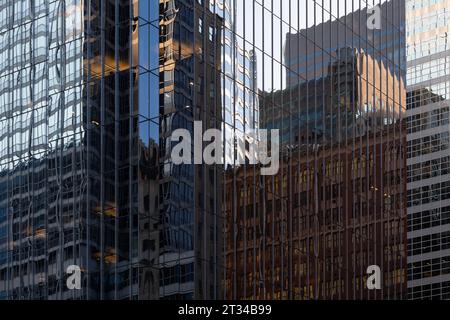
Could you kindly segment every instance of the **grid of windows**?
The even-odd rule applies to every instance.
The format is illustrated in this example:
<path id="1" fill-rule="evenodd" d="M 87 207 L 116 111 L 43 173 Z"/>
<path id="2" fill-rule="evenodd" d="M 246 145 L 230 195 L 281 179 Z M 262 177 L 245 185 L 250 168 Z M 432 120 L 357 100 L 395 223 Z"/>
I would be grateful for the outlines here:
<path id="1" fill-rule="evenodd" d="M 413 213 L 408 215 L 408 232 L 431 228 L 445 225 L 450 223 L 450 207 L 446 206 L 446 207 L 439 208 Z"/>
<path id="2" fill-rule="evenodd" d="M 142 267 L 137 264 L 139 235 L 146 234 L 147 248 L 151 248 L 151 225 L 140 219 L 154 209 L 155 173 L 157 166 L 155 158 L 159 126 L 149 120 L 159 109 L 158 101 L 150 101 L 150 89 L 157 90 L 159 83 L 158 73 L 150 75 L 159 65 L 157 53 L 148 49 L 158 45 L 159 24 L 150 27 L 150 21 L 159 20 L 154 0 L 137 2 L 112 0 L 100 1 L 65 0 L 5 0 L 0 2 L 0 282 L 0 298 L 11 299 L 131 299 L 139 295 L 138 285 Z M 68 265 L 78 265 L 82 271 L 82 290 L 68 290 L 66 283 Z M 138 59 L 137 50 L 148 45 Z M 133 41 L 140 33 L 142 41 Z"/>
<path id="3" fill-rule="evenodd" d="M 447 69 L 450 67 L 450 57 L 442 57 L 444 58 L 437 59 L 414 65 L 413 67 L 408 68 L 408 72 L 407 81 L 408 85 L 412 86 L 422 82 L 429 81 L 440 77 L 444 77 L 449 74 Z"/>
<path id="4" fill-rule="evenodd" d="M 445 157 L 443 158 L 437 159 L 416 164 L 408 166 L 407 173 L 408 177 L 407 182 L 410 183 L 419 181 L 450 174 L 450 157 Z"/>
<path id="5" fill-rule="evenodd" d="M 417 286 L 411 289 L 408 295 L 408 299 L 419 300 L 435 299 L 438 300 L 446 300 L 450 299 L 450 282 L 446 281 L 447 282 L 441 282 L 425 285 Z"/>
<path id="6" fill-rule="evenodd" d="M 413 158 L 422 156 L 442 151 L 448 150 L 450 147 L 450 133 L 447 131 L 440 133 L 431 136 L 427 136 L 416 139 L 408 142 L 407 150 L 407 154 L 408 158 Z"/>
<path id="7" fill-rule="evenodd" d="M 226 1 L 235 19 L 233 24 L 225 25 L 225 35 L 236 40 L 240 48 L 253 51 L 256 68 L 256 91 L 241 98 L 251 101 L 255 95 L 259 114 L 259 129 L 280 129 L 280 170 L 273 176 L 260 176 L 260 166 L 246 165 L 231 167 L 224 174 L 222 213 L 224 220 L 224 295 L 231 299 L 343 299 L 400 298 L 406 295 L 406 266 L 404 237 L 406 228 L 405 185 L 405 168 L 406 134 L 402 129 L 402 115 L 406 107 L 405 68 L 404 1 L 382 1 L 382 30 L 369 30 L 367 26 L 369 4 L 365 1 L 261 1 L 250 1 Z M 374 294 L 365 289 L 365 266 L 375 263 L 385 266 L 386 279 L 384 293 Z M 369 248 L 381 237 L 384 244 L 379 252 Z M 239 109 L 232 99 L 225 98 L 225 108 Z M 224 89 L 231 92 L 241 85 L 240 81 L 230 81 L 231 86 Z M 231 117 L 225 120 L 238 130 L 239 122 Z M 229 72 L 226 64 L 223 72 Z"/>
<path id="8" fill-rule="evenodd" d="M 409 278 L 409 297 L 413 299 L 428 298 L 449 298 L 447 285 L 438 283 L 448 275 L 444 267 L 439 268 L 441 251 L 448 249 L 448 233 L 436 233 L 435 227 L 447 229 L 450 222 L 448 203 L 450 196 L 450 184 L 447 177 L 450 173 L 449 154 L 449 115 L 450 83 L 448 79 L 450 72 L 450 41 L 449 37 L 450 19 L 449 12 L 450 0 L 406 0 L 406 24 L 408 69 L 407 74 L 408 91 L 406 120 L 408 128 L 408 158 L 411 163 L 408 167 L 408 239 L 408 261 L 413 261 L 414 267 L 413 273 Z"/>
<path id="9" fill-rule="evenodd" d="M 418 114 L 408 117 L 405 120 L 407 124 L 408 130 L 408 134 L 414 133 L 431 129 L 442 126 L 447 126 L 450 124 L 449 111 L 449 107 L 444 107 L 437 109 L 433 109 L 432 111 Z"/>
<path id="10" fill-rule="evenodd" d="M 424 278 L 450 274 L 450 257 L 444 257 L 428 260 L 420 261 L 416 263 L 412 263 L 408 264 L 408 281 L 421 279 Z"/>
<path id="11" fill-rule="evenodd" d="M 420 206 L 434 202 L 442 201 L 450 198 L 450 181 L 445 181 L 447 182 L 438 183 L 408 190 L 408 197 L 407 204 L 409 208 L 414 208 L 412 207 Z"/>
<path id="12" fill-rule="evenodd" d="M 400 299 L 406 294 L 405 229 L 405 197 L 406 135 L 403 116 L 406 108 L 405 19 L 404 0 L 177 0 L 93 1 L 71 0 L 3 0 L 0 5 L 0 298 L 109 299 L 221 299 Z M 213 165 L 172 162 L 172 152 L 177 142 L 171 135 L 181 128 L 198 139 L 198 130 L 220 129 L 223 137 L 223 164 Z M 279 156 L 274 143 L 267 148 L 272 157 L 279 157 L 279 167 L 273 175 L 262 176 L 262 165 L 251 164 L 248 156 L 251 144 L 263 144 L 260 129 L 280 130 Z M 419 106 L 427 99 L 440 102 L 447 89 L 443 80 L 408 97 Z M 369 265 L 379 265 L 384 273 L 383 290 L 374 292 L 366 289 L 366 270 Z M 68 291 L 63 274 L 70 263 L 82 268 L 82 291 Z M 421 152 L 416 148 L 448 146 L 449 137 L 444 135 L 410 143 L 408 152 Z M 435 65 L 417 64 L 414 76 L 421 81 L 429 81 L 429 76 L 441 75 L 442 61 Z M 381 29 L 367 27 L 371 6 L 381 5 Z M 244 135 L 256 131 L 254 138 Z"/>
<path id="13" fill-rule="evenodd" d="M 79 225 L 80 206 L 70 203 L 69 199 L 81 201 L 86 183 L 86 175 L 82 167 L 80 154 L 85 136 L 83 100 L 83 44 L 85 39 L 82 30 L 84 22 L 80 1 L 73 0 L 64 2 L 44 0 L 43 1 L 2 1 L 0 5 L 0 103 L 0 248 L 1 255 L 0 264 L 0 294 L 8 299 L 19 298 L 39 299 L 66 294 L 52 279 L 62 272 L 62 262 L 74 262 L 73 252 L 80 249 L 81 232 L 74 226 Z M 55 259 L 48 259 L 59 251 L 61 264 L 57 264 Z M 66 244 L 66 251 L 60 248 Z M 66 224 L 62 227 L 62 218 Z"/>
<path id="14" fill-rule="evenodd" d="M 440 251 L 442 251 L 450 249 L 450 232 L 436 233 L 438 234 L 427 235 L 410 239 L 408 239 L 408 255 L 413 256 Z M 436 274 L 436 276 L 440 274 Z"/>

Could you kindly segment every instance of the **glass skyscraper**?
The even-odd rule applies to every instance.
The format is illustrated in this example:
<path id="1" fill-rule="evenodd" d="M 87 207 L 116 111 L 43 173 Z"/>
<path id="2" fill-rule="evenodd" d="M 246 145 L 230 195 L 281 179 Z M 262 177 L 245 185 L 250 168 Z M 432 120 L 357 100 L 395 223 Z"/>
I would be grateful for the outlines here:
<path id="1" fill-rule="evenodd" d="M 404 118 L 406 103 L 405 0 L 104 0 L 0 0 L 0 299 L 400 299 L 406 297 L 406 134 Z M 250 162 L 252 145 L 259 144 L 264 129 L 280 131 L 280 169 L 272 176 L 261 175 L 263 165 Z M 198 142 L 203 149 L 209 143 L 200 135 L 210 128 L 222 131 L 221 163 L 207 164 L 195 157 Z M 179 141 L 172 136 L 180 129 L 191 134 L 193 163 L 175 164 L 171 154 Z M 382 289 L 373 291 L 366 288 L 367 267 L 377 265 L 382 271 Z M 66 269 L 73 264 L 81 269 L 81 290 L 68 290 Z M 368 23 L 375 5 L 380 9 L 379 26 L 373 29 Z M 267 152 L 276 157 L 273 144 Z"/>
<path id="2" fill-rule="evenodd" d="M 276 176 L 262 177 L 258 166 L 239 167 L 226 172 L 223 210 L 225 219 L 225 266 L 224 295 L 231 299 L 401 299 L 406 297 L 406 177 L 406 132 L 402 118 L 406 109 L 405 68 L 404 1 L 385 1 L 369 4 L 357 1 L 244 1 L 245 5 L 236 4 L 238 27 L 232 32 L 256 53 L 260 128 L 280 129 L 281 167 Z M 366 286 L 367 268 L 370 264 L 379 266 L 384 276 L 381 290 L 370 291 Z M 379 28 L 368 28 L 372 5 L 379 5 L 381 19 Z"/>
<path id="3" fill-rule="evenodd" d="M 159 30 L 158 5 L 153 1 L 97 1 L 9 0 L 0 2 L 0 52 L 1 56 L 0 87 L 0 298 L 5 299 L 133 299 L 139 296 L 139 284 L 145 280 L 151 283 L 151 277 L 143 274 L 150 266 L 154 233 L 152 221 L 158 187 L 157 161 L 159 137 L 158 102 L 150 93 L 150 88 L 157 87 L 159 82 L 159 67 L 157 47 Z M 66 268 L 71 265 L 79 266 L 82 274 L 81 290 L 68 290 Z"/>
<path id="4" fill-rule="evenodd" d="M 407 0 L 406 4 L 407 30 L 407 47 L 408 69 L 407 73 L 408 95 L 407 107 L 408 147 L 408 274 L 409 299 L 450 299 L 450 156 L 449 152 L 450 142 L 449 118 L 450 96 L 450 9 L 450 1 L 446 0 L 427 1 L 423 0 Z"/>

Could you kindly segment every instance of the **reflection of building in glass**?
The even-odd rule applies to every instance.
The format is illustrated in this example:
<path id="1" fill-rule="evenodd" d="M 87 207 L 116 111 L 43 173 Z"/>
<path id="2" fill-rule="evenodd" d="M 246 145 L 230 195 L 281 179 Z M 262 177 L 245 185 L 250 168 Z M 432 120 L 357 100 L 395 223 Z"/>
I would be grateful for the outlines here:
<path id="1" fill-rule="evenodd" d="M 284 45 L 288 88 L 271 92 L 260 91 L 261 127 L 281 130 L 282 163 L 279 173 L 272 177 L 260 177 L 258 167 L 247 166 L 227 171 L 223 210 L 226 222 L 224 235 L 226 244 L 224 289 L 227 299 L 397 299 L 406 298 L 406 206 L 405 154 L 406 134 L 402 120 L 406 102 L 406 94 L 404 80 L 404 19 L 399 1 L 388 1 L 382 7 L 383 31 L 369 31 L 365 25 L 367 16 L 358 11 L 334 22 L 328 22 L 294 33 L 288 33 Z M 378 264 L 382 272 L 382 291 L 367 290 L 367 267 Z M 263 72 L 269 72 L 280 65 L 269 57 L 269 66 L 264 65 Z M 355 27 L 353 17 L 361 17 L 361 28 Z M 318 16 L 322 16 L 321 7 L 317 4 Z M 270 87 L 284 87 L 273 83 L 272 78 Z M 279 22 L 275 16 L 270 20 L 274 24 Z"/>
<path id="2" fill-rule="evenodd" d="M 239 156 L 244 157 L 238 154 L 238 148 L 236 139 L 259 129 L 259 112 L 257 90 L 257 65 L 256 56 L 252 46 L 247 43 L 244 43 L 243 39 L 236 35 L 236 29 L 237 19 L 242 19 L 244 13 L 237 10 L 237 3 L 233 0 L 218 0 L 214 2 L 210 1 L 210 9 L 222 18 L 223 22 L 222 33 L 221 77 L 223 120 L 222 129 L 224 132 L 224 141 L 225 145 L 224 154 L 224 161 L 226 165 L 235 165 Z"/>
<path id="3" fill-rule="evenodd" d="M 353 6 L 352 1 L 343 0 L 337 12 L 333 12 L 333 19 L 329 21 L 301 30 L 297 33 L 288 33 L 286 37 L 285 50 L 284 54 L 287 67 L 287 87 L 293 86 L 299 83 L 327 76 L 328 65 L 337 58 L 341 48 L 346 47 L 356 48 L 388 67 L 399 78 L 403 76 L 401 66 L 405 64 L 405 37 L 398 36 L 404 33 L 405 0 L 387 1 L 381 1 L 380 9 L 381 13 L 381 29 L 368 30 L 367 24 L 372 12 L 366 8 L 351 12 Z M 330 16 L 328 12 L 317 5 L 310 3 L 310 11 L 314 7 L 318 10 L 324 10 L 322 18 Z M 345 16 L 345 11 L 350 12 Z M 337 15 L 342 17 L 336 19 Z M 315 20 L 307 20 L 310 22 Z"/>
<path id="4" fill-rule="evenodd" d="M 158 156 L 147 143 L 158 138 L 149 119 L 149 109 L 155 104 L 149 104 L 149 86 L 158 77 L 149 75 L 149 57 L 137 56 L 139 32 L 145 33 L 145 20 L 148 29 L 146 35 L 158 33 L 158 29 L 148 26 L 155 15 L 148 5 L 125 1 L 93 1 L 88 4 L 78 0 L 65 1 L 3 1 L 0 7 L 0 53 L 1 57 L 0 80 L 0 299 L 133 299 L 139 297 L 138 283 L 142 269 L 138 248 L 140 217 L 149 215 L 154 174 L 149 174 L 148 163 L 157 168 L 154 158 Z M 66 270 L 69 265 L 78 265 L 82 271 L 82 290 L 69 291 L 66 285 Z M 148 90 L 137 90 L 141 85 Z"/>
<path id="5" fill-rule="evenodd" d="M 212 128 L 223 129 L 224 149 L 224 160 L 227 165 L 233 165 L 237 156 L 238 142 L 235 136 L 240 137 L 259 128 L 258 99 L 256 93 L 256 57 L 251 49 L 246 49 L 233 32 L 235 12 L 232 0 L 211 2 L 205 1 L 160 1 L 160 9 L 165 14 L 161 24 L 161 88 L 160 92 L 161 116 L 161 177 L 160 200 L 162 231 L 159 266 L 161 270 L 160 287 L 160 297 L 168 299 L 179 298 L 216 298 L 221 296 L 220 283 L 223 272 L 222 259 L 222 221 L 221 217 L 222 175 L 223 166 L 189 165 L 174 166 L 171 162 L 171 151 L 174 144 L 170 139 L 173 131 L 182 128 L 194 134 L 194 121 L 203 121 L 203 132 Z"/>
<path id="6" fill-rule="evenodd" d="M 342 48 L 334 55 L 338 58 L 332 60 L 329 65 L 325 77 L 298 84 L 285 90 L 262 94 L 260 101 L 261 117 L 261 124 L 264 128 L 273 129 L 280 129 L 281 143 L 286 147 L 293 148 L 305 143 L 307 137 L 303 135 L 307 132 L 316 136 L 321 141 L 328 141 L 341 142 L 350 137 L 357 137 L 380 130 L 385 126 L 395 123 L 400 120 L 402 102 L 405 100 L 404 93 L 396 94 L 396 89 L 404 87 L 403 80 L 398 78 L 386 68 L 385 64 L 375 61 L 373 57 L 349 48 Z M 386 83 L 392 84 L 387 87 Z M 371 83 L 368 85 L 369 78 Z"/>
<path id="7" fill-rule="evenodd" d="M 406 0 L 407 49 L 408 69 L 407 75 L 408 91 L 407 103 L 408 153 L 408 284 L 410 299 L 450 299 L 450 155 L 449 151 L 450 145 L 449 117 L 450 103 L 450 13 L 449 9 L 450 1 L 446 0 L 428 1 Z"/>
<path id="8" fill-rule="evenodd" d="M 221 167 L 189 164 L 175 165 L 171 162 L 172 147 L 179 141 L 171 141 L 170 137 L 175 129 L 187 129 L 191 134 L 193 144 L 195 139 L 203 139 L 194 135 L 194 121 L 203 121 L 202 133 L 211 128 L 222 129 L 222 104 L 220 68 L 222 60 L 222 18 L 215 14 L 201 1 L 192 1 L 160 0 L 160 8 L 163 18 L 160 23 L 160 116 L 161 130 L 160 149 L 160 218 L 161 240 L 158 267 L 160 271 L 160 298 L 172 299 L 215 298 L 220 295 L 221 261 L 220 231 L 221 221 L 217 213 L 220 212 Z"/>
<path id="9" fill-rule="evenodd" d="M 256 64 L 257 62 L 253 50 L 244 50 L 233 36 L 233 33 L 228 29 L 224 27 L 224 37 L 223 46 L 225 53 L 222 63 L 223 68 L 222 85 L 224 123 L 223 125 L 225 146 L 225 165 L 232 165 L 239 164 L 237 160 L 239 157 L 244 158 L 243 154 L 237 154 L 238 144 L 234 137 L 247 138 L 246 142 L 249 143 L 248 137 L 244 137 L 245 134 L 257 133 L 259 128 L 259 101 L 257 93 Z"/>
<path id="10" fill-rule="evenodd" d="M 274 178 L 253 176 L 254 171 L 245 172 L 241 168 L 228 177 L 227 187 L 250 191 L 234 194 L 229 193 L 225 203 L 228 218 L 225 226 L 226 242 L 226 266 L 225 289 L 228 299 L 401 299 L 405 296 L 406 286 L 405 231 L 405 215 L 404 196 L 405 192 L 403 148 L 405 141 L 399 134 L 398 124 L 387 126 L 376 138 L 369 133 L 361 137 L 360 152 L 355 156 L 354 141 L 350 140 L 338 148 L 322 145 L 305 145 L 283 158 L 283 174 Z M 382 291 L 371 291 L 366 288 L 367 268 L 371 265 L 379 265 L 383 273 Z"/>
<path id="11" fill-rule="evenodd" d="M 139 158 L 140 174 L 138 178 L 139 190 L 138 199 L 139 197 L 139 210 L 140 214 L 139 229 L 139 246 L 140 270 L 139 299 L 144 300 L 153 300 L 159 298 L 159 287 L 160 271 L 158 266 L 159 262 L 161 227 L 159 216 L 159 186 L 158 161 L 159 145 L 151 139 L 147 147 L 140 141 L 140 154 Z"/>

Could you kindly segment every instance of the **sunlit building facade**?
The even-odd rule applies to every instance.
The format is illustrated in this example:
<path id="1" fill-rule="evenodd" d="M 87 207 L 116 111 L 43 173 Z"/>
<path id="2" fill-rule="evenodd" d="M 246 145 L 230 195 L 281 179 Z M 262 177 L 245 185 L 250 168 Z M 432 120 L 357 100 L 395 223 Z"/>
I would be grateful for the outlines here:
<path id="1" fill-rule="evenodd" d="M 408 129 L 408 281 L 409 299 L 450 299 L 450 161 L 449 146 L 450 140 L 449 120 L 450 97 L 450 1 L 446 0 L 425 1 L 419 0 L 406 0 L 406 26 L 408 67 L 407 72 L 408 95 L 406 120 Z"/>

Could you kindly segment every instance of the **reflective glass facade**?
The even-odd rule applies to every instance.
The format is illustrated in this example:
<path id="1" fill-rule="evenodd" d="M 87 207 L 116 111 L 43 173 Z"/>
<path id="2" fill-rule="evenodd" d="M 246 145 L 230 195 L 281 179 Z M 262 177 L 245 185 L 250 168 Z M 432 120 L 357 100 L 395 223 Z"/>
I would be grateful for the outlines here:
<path id="1" fill-rule="evenodd" d="M 225 173 L 223 213 L 226 223 L 224 229 L 224 296 L 231 299 L 399 299 L 406 298 L 406 208 L 404 200 L 406 196 L 406 130 L 402 119 L 406 108 L 405 71 L 404 1 L 383 1 L 369 4 L 364 1 L 236 1 L 232 35 L 255 55 L 257 67 L 257 97 L 260 114 L 260 128 L 279 129 L 281 138 L 281 168 L 276 176 L 261 177 L 259 167 L 246 165 L 229 169 Z M 366 270 L 369 265 L 378 265 L 383 271 L 383 285 L 381 290 L 369 291 L 366 285 Z M 381 16 L 380 29 L 368 28 L 371 12 L 366 7 L 379 4 Z"/>
<path id="2" fill-rule="evenodd" d="M 171 156 L 175 142 L 171 138 L 173 132 L 178 129 L 186 129 L 192 136 L 192 143 L 196 139 L 202 141 L 202 133 L 208 129 L 221 129 L 223 115 L 222 111 L 220 67 L 222 60 L 222 28 L 224 21 L 206 1 L 194 1 L 160 0 L 160 12 L 163 17 L 160 28 L 160 118 L 161 132 L 160 147 L 160 184 L 159 207 L 161 240 L 158 267 L 161 271 L 159 298 L 170 299 L 219 298 L 220 273 L 220 237 L 221 221 L 217 213 L 220 208 L 221 168 L 217 166 L 208 166 L 201 163 L 174 165 Z M 201 121 L 199 138 L 194 131 L 194 121 Z"/>
<path id="3" fill-rule="evenodd" d="M 450 82 L 449 76 L 450 72 L 450 1 L 442 0 L 431 1 L 409 0 L 406 4 L 407 30 L 407 49 L 408 67 L 407 72 L 408 94 L 407 110 L 408 144 L 408 277 L 409 299 L 450 299 L 450 215 L 448 210 L 450 205 L 449 184 L 450 172 L 448 167 L 450 134 L 449 130 Z"/>
<path id="4" fill-rule="evenodd" d="M 158 191 L 157 162 L 159 132 L 158 101 L 150 101 L 150 87 L 157 93 L 159 79 L 158 52 L 149 43 L 158 44 L 158 5 L 153 2 L 123 1 L 97 1 L 9 0 L 0 2 L 1 27 L 0 113 L 0 299 L 134 299 L 144 295 L 137 286 L 145 281 L 151 283 L 151 276 L 143 272 L 149 269 L 155 234 L 151 223 Z M 81 290 L 68 290 L 66 268 L 71 265 L 79 265 L 82 277 Z M 139 46 L 151 48 L 150 54 L 139 55 Z"/>
<path id="5" fill-rule="evenodd" d="M 351 0 L 65 0 L 0 0 L 0 299 L 401 299 L 406 297 L 406 125 L 403 119 L 406 107 L 405 1 Z M 222 163 L 208 164 L 195 158 L 193 163 L 175 164 L 171 154 L 178 142 L 172 135 L 180 128 L 192 135 L 192 153 L 194 157 L 198 140 L 202 148 L 208 146 L 200 134 L 211 128 L 222 131 Z M 264 129 L 280 131 L 280 169 L 273 175 L 261 175 L 263 165 L 250 162 L 251 146 L 261 144 Z M 382 289 L 373 291 L 366 288 L 367 268 L 375 264 L 382 269 Z M 82 268 L 82 290 L 68 290 L 66 268 L 72 264 Z M 368 23 L 373 5 L 379 5 L 378 27 L 372 29 Z M 269 151 L 276 157 L 273 144 Z"/>

